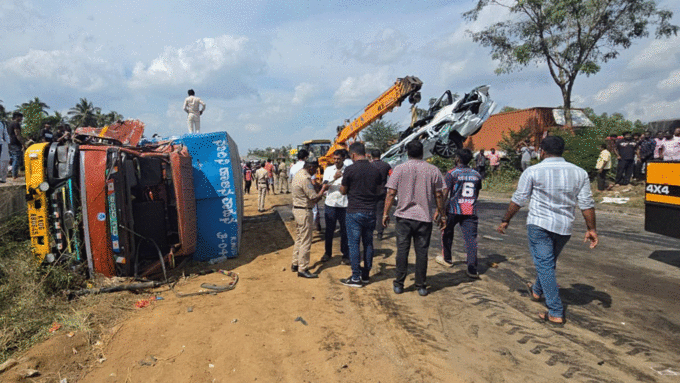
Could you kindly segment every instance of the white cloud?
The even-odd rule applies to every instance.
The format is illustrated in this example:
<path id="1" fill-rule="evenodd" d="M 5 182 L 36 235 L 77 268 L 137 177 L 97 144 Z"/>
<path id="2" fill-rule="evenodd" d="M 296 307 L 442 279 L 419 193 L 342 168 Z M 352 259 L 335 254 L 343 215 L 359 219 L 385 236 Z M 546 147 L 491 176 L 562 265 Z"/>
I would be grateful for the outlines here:
<path id="1" fill-rule="evenodd" d="M 628 69 L 653 69 L 673 67 L 677 67 L 678 59 L 680 56 L 680 35 L 665 39 L 655 39 L 650 41 L 647 46 L 634 56 L 627 64 Z"/>
<path id="2" fill-rule="evenodd" d="M 203 38 L 190 45 L 181 48 L 177 48 L 169 46 L 165 47 L 162 54 L 147 65 L 141 62 L 135 64 L 129 86 L 134 89 L 139 89 L 151 86 L 169 86 L 205 84 L 212 81 L 217 77 L 225 77 L 239 78 L 245 75 L 251 75 L 261 71 L 264 66 L 257 48 L 253 46 L 247 37 L 223 35 L 215 38 Z"/>
<path id="3" fill-rule="evenodd" d="M 440 74 L 441 82 L 445 84 L 452 80 L 459 77 L 466 69 L 467 60 L 462 60 L 453 62 L 445 61 L 440 64 Z"/>
<path id="4" fill-rule="evenodd" d="M 672 89 L 679 88 L 680 86 L 680 70 L 676 70 L 676 71 L 671 72 L 668 77 L 664 79 L 657 83 L 657 88 L 660 89 Z"/>
<path id="5" fill-rule="evenodd" d="M 605 88 L 599 91 L 593 98 L 598 103 L 604 103 L 609 102 L 618 98 L 625 95 L 630 95 L 629 91 L 632 87 L 632 84 L 625 82 L 621 82 L 617 81 L 610 84 Z"/>
<path id="6" fill-rule="evenodd" d="M 386 64 L 403 58 L 408 53 L 409 43 L 407 38 L 397 31 L 391 28 L 386 28 L 378 33 L 370 41 L 366 42 L 357 39 L 353 40 L 350 46 L 342 50 L 345 55 L 358 61 L 366 63 L 379 64 Z"/>
<path id="7" fill-rule="evenodd" d="M 307 83 L 301 83 L 295 87 L 295 92 L 292 99 L 291 103 L 294 105 L 300 105 L 306 102 L 310 98 L 314 96 L 316 92 L 316 88 L 313 84 Z"/>
<path id="8" fill-rule="evenodd" d="M 361 103 L 365 104 L 385 91 L 391 84 L 394 80 L 389 77 L 385 69 L 381 69 L 376 73 L 369 73 L 365 74 L 359 78 L 353 77 L 347 77 L 341 84 L 334 94 L 334 97 L 339 104 L 354 104 Z"/>
<path id="9" fill-rule="evenodd" d="M 661 100 L 655 95 L 644 95 L 625 105 L 626 117 L 630 119 L 639 119 L 642 121 L 650 121 L 671 119 L 680 117 L 678 110 L 680 110 L 680 99 L 677 99 L 669 101 Z"/>
<path id="10" fill-rule="evenodd" d="M 38 82 L 47 80 L 55 82 L 59 85 L 90 92 L 103 89 L 122 77 L 121 69 L 89 51 L 84 46 L 77 46 L 70 50 L 56 50 L 48 51 L 31 49 L 24 55 L 8 59 L 0 63 L 0 76 L 7 75 L 17 76 L 31 82 Z"/>
<path id="11" fill-rule="evenodd" d="M 253 133 L 260 132 L 262 128 L 261 126 L 257 124 L 249 123 L 244 126 L 244 129 L 249 132 Z"/>

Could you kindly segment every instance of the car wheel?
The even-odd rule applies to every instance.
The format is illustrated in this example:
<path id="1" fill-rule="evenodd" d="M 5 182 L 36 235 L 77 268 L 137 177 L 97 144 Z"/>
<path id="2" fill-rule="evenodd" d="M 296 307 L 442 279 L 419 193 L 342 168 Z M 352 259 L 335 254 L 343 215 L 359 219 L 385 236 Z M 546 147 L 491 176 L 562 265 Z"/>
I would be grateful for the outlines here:
<path id="1" fill-rule="evenodd" d="M 455 156 L 456 150 L 462 147 L 462 137 L 458 133 L 454 131 L 447 137 L 441 138 L 436 141 L 433 150 L 435 154 L 444 158 L 451 158 Z"/>

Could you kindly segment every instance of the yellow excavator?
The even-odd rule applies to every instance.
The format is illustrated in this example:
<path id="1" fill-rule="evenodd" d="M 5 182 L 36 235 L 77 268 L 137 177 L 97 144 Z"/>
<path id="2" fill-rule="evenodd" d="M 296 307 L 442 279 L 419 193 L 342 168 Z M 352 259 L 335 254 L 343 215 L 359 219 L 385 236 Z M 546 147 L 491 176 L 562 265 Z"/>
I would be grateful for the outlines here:
<path id="1" fill-rule="evenodd" d="M 356 137 L 360 131 L 366 128 L 373 122 L 398 106 L 407 98 L 410 104 L 415 104 L 419 102 L 421 98 L 419 91 L 422 86 L 422 81 L 416 77 L 412 76 L 407 76 L 403 78 L 398 78 L 394 84 L 366 107 L 361 115 L 347 124 L 341 130 L 340 127 L 336 137 L 324 155 L 317 158 L 321 169 L 333 163 L 333 154 L 337 149 L 347 149 L 347 141 Z"/>

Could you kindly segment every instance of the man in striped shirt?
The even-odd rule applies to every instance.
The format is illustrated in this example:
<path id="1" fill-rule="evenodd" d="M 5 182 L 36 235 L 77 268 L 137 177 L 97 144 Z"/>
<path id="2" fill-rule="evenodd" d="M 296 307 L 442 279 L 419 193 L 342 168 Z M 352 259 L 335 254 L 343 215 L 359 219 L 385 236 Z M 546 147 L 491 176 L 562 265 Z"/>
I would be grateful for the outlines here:
<path id="1" fill-rule="evenodd" d="M 522 174 L 505 216 L 497 230 L 504 234 L 513 216 L 530 200 L 527 228 L 530 251 L 537 271 L 537 277 L 534 284 L 527 284 L 531 300 L 539 301 L 544 294 L 548 311 L 538 316 L 550 324 L 563 325 L 565 321 L 564 310 L 559 294 L 555 273 L 556 259 L 570 238 L 576 205 L 581 210 L 587 226 L 584 242 L 590 242 L 591 249 L 597 246 L 598 242 L 594 205 L 589 179 L 586 171 L 573 164 L 566 162 L 562 156 L 565 144 L 563 138 L 556 136 L 548 136 L 541 143 L 543 162 L 528 168 Z"/>
<path id="2" fill-rule="evenodd" d="M 459 224 L 463 235 L 467 257 L 466 261 L 467 265 L 466 273 L 470 278 L 479 279 L 477 268 L 477 242 L 478 220 L 476 208 L 479 192 L 482 187 L 482 177 L 477 171 L 467 166 L 473 157 L 472 152 L 467 149 L 459 149 L 457 153 L 456 162 L 457 166 L 448 172 L 444 179 L 446 190 L 443 195 L 447 198 L 446 210 L 447 214 L 446 225 L 442 232 L 442 254 L 435 258 L 436 262 L 448 267 L 453 266 L 451 250 L 454 236 L 454 227 Z"/>

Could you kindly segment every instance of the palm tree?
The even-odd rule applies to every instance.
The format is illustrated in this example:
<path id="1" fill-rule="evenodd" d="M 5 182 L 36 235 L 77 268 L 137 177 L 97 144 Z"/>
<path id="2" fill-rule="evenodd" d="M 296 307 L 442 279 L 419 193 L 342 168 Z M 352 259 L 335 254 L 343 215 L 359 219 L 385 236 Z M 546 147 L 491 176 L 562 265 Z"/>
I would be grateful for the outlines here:
<path id="1" fill-rule="evenodd" d="M 75 127 L 82 127 L 89 126 L 96 127 L 97 123 L 96 114 L 101 112 L 101 109 L 95 106 L 85 98 L 81 98 L 79 103 L 75 105 L 75 107 L 71 108 L 67 114 L 72 117 L 70 119 L 71 124 Z"/>
<path id="2" fill-rule="evenodd" d="M 100 110 L 95 112 L 95 118 L 97 122 L 97 127 L 103 127 L 107 125 L 111 125 L 120 120 L 123 120 L 124 118 L 122 115 L 114 111 L 110 111 L 109 113 L 103 114 Z"/>
<path id="3" fill-rule="evenodd" d="M 34 99 L 28 102 L 22 103 L 21 105 L 17 105 L 17 108 L 23 110 L 32 105 L 36 105 L 39 106 L 40 112 L 45 114 L 45 115 L 49 114 L 45 110 L 51 108 L 45 103 L 40 100 L 39 97 L 35 97 Z"/>

